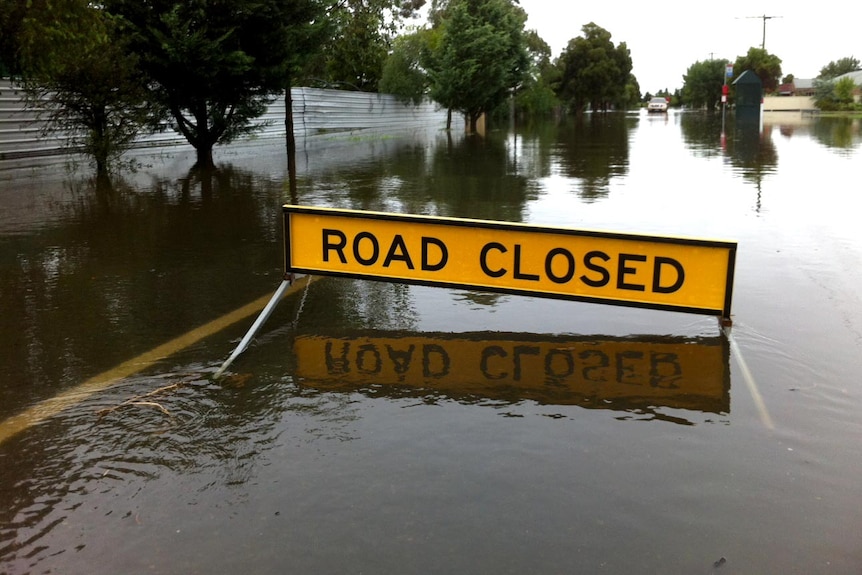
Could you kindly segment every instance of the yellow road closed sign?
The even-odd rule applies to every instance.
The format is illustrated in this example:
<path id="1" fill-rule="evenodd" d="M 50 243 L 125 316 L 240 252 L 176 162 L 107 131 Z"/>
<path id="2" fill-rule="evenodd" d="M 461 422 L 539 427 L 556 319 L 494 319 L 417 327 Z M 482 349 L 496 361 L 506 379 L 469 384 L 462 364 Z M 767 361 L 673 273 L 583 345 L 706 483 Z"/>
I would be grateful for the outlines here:
<path id="1" fill-rule="evenodd" d="M 285 238 L 285 269 L 287 273 L 307 273 L 479 290 L 715 315 L 730 319 L 736 242 L 568 229 L 489 221 L 307 207 L 287 205 L 283 207 Z"/>

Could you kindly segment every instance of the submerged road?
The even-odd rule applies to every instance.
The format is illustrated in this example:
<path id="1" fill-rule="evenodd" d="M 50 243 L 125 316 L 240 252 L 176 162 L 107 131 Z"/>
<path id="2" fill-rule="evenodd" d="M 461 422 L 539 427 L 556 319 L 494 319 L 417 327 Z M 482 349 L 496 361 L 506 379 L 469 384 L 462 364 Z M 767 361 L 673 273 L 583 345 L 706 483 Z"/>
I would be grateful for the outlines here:
<path id="1" fill-rule="evenodd" d="M 84 400 L 93 394 L 117 384 L 125 378 L 148 368 L 157 362 L 260 312 L 270 300 L 272 296 L 268 294 L 222 316 L 187 332 L 167 342 L 92 377 L 78 385 L 40 402 L 20 413 L 0 422 L 0 444 L 29 428 Z M 295 280 L 285 291 L 283 298 L 298 291 L 307 285 L 311 276 L 304 276 Z"/>

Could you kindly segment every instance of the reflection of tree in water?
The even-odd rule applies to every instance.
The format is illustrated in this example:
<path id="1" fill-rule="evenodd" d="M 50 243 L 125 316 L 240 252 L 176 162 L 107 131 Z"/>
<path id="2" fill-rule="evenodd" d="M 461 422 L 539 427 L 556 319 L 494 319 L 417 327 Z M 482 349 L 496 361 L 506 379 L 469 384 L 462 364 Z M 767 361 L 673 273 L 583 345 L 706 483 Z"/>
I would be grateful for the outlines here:
<path id="1" fill-rule="evenodd" d="M 569 128 L 571 122 L 560 120 L 546 120 L 519 125 L 514 135 L 512 145 L 516 148 L 511 152 L 517 155 L 516 160 L 518 173 L 535 180 L 553 175 L 554 171 L 554 159 L 557 154 L 558 147 L 557 143 L 561 137 L 560 132 Z"/>
<path id="2" fill-rule="evenodd" d="M 558 143 L 560 151 L 556 159 L 564 176 L 578 180 L 578 194 L 586 201 L 593 201 L 608 196 L 610 180 L 614 177 L 626 175 L 628 171 L 629 153 L 629 132 L 637 121 L 637 117 L 616 113 L 581 114 L 571 121 L 569 129 L 560 131 Z"/>
<path id="3" fill-rule="evenodd" d="M 515 160 L 509 152 L 504 134 L 492 132 L 485 137 L 471 136 L 456 142 L 451 140 L 447 146 L 438 146 L 435 150 L 423 183 L 424 191 L 434 203 L 438 214 L 443 215 L 491 220 L 521 222 L 524 217 L 524 208 L 527 201 L 534 198 L 528 190 L 526 178 L 517 172 Z"/>
<path id="4" fill-rule="evenodd" d="M 742 176 L 746 180 L 755 184 L 757 191 L 757 202 L 756 209 L 759 213 L 762 189 L 762 182 L 765 176 L 774 172 L 778 162 L 777 152 L 771 137 L 772 126 L 764 126 L 762 132 L 757 119 L 744 119 L 740 118 L 730 124 L 731 131 L 727 139 L 727 145 L 728 153 L 731 163 Z"/>
<path id="5" fill-rule="evenodd" d="M 772 126 L 766 125 L 761 132 L 759 118 L 736 117 L 732 114 L 727 115 L 724 122 L 725 135 L 722 142 L 722 115 L 717 113 L 691 112 L 680 114 L 680 122 L 683 138 L 693 155 L 706 158 L 720 155 L 723 150 L 738 173 L 745 179 L 755 184 L 757 191 L 757 207 L 759 211 L 761 187 L 764 176 L 774 172 L 778 161 L 776 149 L 771 137 Z"/>
<path id="6" fill-rule="evenodd" d="M 297 327 L 317 330 L 326 328 L 331 329 L 355 328 L 370 329 L 414 329 L 416 324 L 416 316 L 408 285 L 368 280 L 358 280 L 335 278 L 314 282 L 310 287 L 300 315 L 297 321 Z"/>
<path id="7" fill-rule="evenodd" d="M 840 117 L 827 117 L 825 118 L 818 118 L 815 123 L 813 133 L 817 141 L 829 148 L 834 148 L 840 151 L 849 150 L 859 146 L 862 141 L 862 130 L 860 130 L 860 123 L 862 123 L 858 118 Z"/>
<path id="8" fill-rule="evenodd" d="M 706 112 L 688 112 L 677 115 L 680 119 L 680 126 L 683 139 L 687 147 L 695 157 L 708 158 L 721 155 L 721 135 L 722 119 L 721 114 Z"/>
<path id="9" fill-rule="evenodd" d="M 243 172 L 226 167 L 213 174 L 204 185 L 196 175 L 181 181 L 160 180 L 135 190 L 125 181 L 115 180 L 110 190 L 82 181 L 69 184 L 77 200 L 62 207 L 64 213 L 32 231 L 5 240 L 0 256 L 4 263 L 0 268 L 0 312 L 5 326 L 0 331 L 0 345 L 10 351 L 0 373 L 9 384 L 0 388 L 0 411 L 14 410 L 53 393 L 58 385 L 76 383 L 258 297 L 275 288 L 280 274 L 281 244 L 270 238 L 280 238 L 280 183 L 263 182 Z M 273 270 L 270 276 L 259 270 Z"/>
<path id="10" fill-rule="evenodd" d="M 504 135 L 492 133 L 485 138 L 446 135 L 435 140 L 394 145 L 383 153 L 344 162 L 323 174 L 314 174 L 299 185 L 319 202 L 346 208 L 407 213 L 440 215 L 511 221 L 522 221 L 524 205 L 528 199 L 526 179 L 516 173 L 513 159 L 509 156 Z"/>

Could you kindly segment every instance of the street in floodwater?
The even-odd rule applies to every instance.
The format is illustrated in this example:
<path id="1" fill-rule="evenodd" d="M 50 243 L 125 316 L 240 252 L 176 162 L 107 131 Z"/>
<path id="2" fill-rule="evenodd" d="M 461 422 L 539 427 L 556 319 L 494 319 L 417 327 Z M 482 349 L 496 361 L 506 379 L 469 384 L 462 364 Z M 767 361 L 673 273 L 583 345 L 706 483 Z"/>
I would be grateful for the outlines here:
<path id="1" fill-rule="evenodd" d="M 857 200 L 862 141 L 859 120 L 768 115 L 761 129 L 706 115 L 671 111 L 669 115 L 613 114 L 492 132 L 485 139 L 434 131 L 305 144 L 295 197 L 290 197 L 282 142 L 253 142 L 220 150 L 218 173 L 207 175 L 192 170 L 193 155 L 185 147 L 136 154 L 139 169 L 116 182 L 112 193 L 96 192 L 84 172 L 49 163 L 0 165 L 0 573 L 612 573 L 858 573 L 862 562 L 862 389 L 858 376 L 862 367 L 862 239 Z M 463 290 L 316 276 L 283 298 L 250 347 L 219 379 L 213 376 L 282 279 L 281 207 L 283 203 L 507 221 L 588 229 L 738 241 L 731 332 L 724 334 L 713 317 Z"/>

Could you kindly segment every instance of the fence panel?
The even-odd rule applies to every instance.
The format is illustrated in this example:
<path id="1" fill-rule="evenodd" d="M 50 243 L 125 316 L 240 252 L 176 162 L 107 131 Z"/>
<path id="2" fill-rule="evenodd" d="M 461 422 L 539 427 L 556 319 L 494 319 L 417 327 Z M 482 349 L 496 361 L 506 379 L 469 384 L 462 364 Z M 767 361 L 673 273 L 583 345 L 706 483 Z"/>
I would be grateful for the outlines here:
<path id="1" fill-rule="evenodd" d="M 447 112 L 432 102 L 424 102 L 416 106 L 403 104 L 391 95 L 300 87 L 291 90 L 295 137 L 311 139 L 361 133 L 393 132 L 418 128 L 445 127 Z M 0 79 L 0 160 L 24 157 L 62 154 L 67 138 L 60 134 L 43 134 L 44 123 L 38 117 L 38 111 L 27 107 L 23 95 L 23 91 L 7 79 Z M 285 98 L 281 95 L 272 102 L 263 116 L 256 121 L 262 126 L 249 138 L 283 138 L 285 134 Z M 166 124 L 159 132 L 141 135 L 133 147 L 140 148 L 186 144 L 185 139 Z M 463 126 L 463 121 L 457 116 L 453 127 Z"/>

